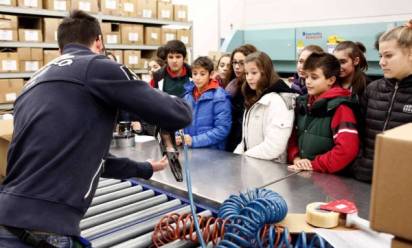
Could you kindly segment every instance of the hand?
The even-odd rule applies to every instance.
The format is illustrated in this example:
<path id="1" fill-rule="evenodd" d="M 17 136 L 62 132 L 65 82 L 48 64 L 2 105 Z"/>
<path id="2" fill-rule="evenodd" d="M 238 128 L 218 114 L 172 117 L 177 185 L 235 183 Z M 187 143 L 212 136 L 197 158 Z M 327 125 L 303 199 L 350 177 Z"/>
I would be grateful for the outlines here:
<path id="1" fill-rule="evenodd" d="M 180 135 L 175 137 L 176 145 L 178 146 L 182 144 L 182 139 Z"/>
<path id="2" fill-rule="evenodd" d="M 189 146 L 193 145 L 192 144 L 192 137 L 189 135 L 184 135 L 185 143 L 186 144 Z"/>
<path id="3" fill-rule="evenodd" d="M 300 171 L 303 170 L 309 170 L 307 171 L 313 170 L 310 160 L 306 159 L 295 158 L 294 160 L 294 164 L 287 167 L 289 168 L 287 169 Z"/>
<path id="4" fill-rule="evenodd" d="M 165 169 L 168 164 L 168 161 L 166 155 L 161 159 L 162 160 L 157 161 L 150 159 L 146 161 L 149 162 L 152 166 L 154 172 L 155 172 Z"/>
<path id="5" fill-rule="evenodd" d="M 142 126 L 141 126 L 140 122 L 136 122 L 138 121 L 134 122 L 131 122 L 132 130 L 139 132 L 142 130 Z"/>

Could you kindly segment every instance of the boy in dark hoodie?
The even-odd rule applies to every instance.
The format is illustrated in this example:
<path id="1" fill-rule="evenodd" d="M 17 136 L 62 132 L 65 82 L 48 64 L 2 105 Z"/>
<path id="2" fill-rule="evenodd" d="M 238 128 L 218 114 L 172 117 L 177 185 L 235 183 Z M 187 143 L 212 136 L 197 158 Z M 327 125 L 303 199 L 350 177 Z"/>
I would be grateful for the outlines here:
<path id="1" fill-rule="evenodd" d="M 339 75 L 340 71 L 340 63 L 333 55 L 325 53 L 312 53 L 305 62 L 304 69 L 307 74 L 306 83 L 308 95 L 298 97 L 296 113 L 297 117 L 295 132 L 290 141 L 288 152 L 289 161 L 293 163 L 289 168 L 295 170 L 312 170 L 325 173 L 335 173 L 342 170 L 352 162 L 356 157 L 359 150 L 359 141 L 358 132 L 356 126 L 357 122 L 352 108 L 355 104 L 350 100 L 351 92 L 338 86 Z"/>
<path id="2" fill-rule="evenodd" d="M 190 82 L 191 75 L 192 77 L 190 66 L 184 62 L 187 53 L 184 43 L 178 40 L 171 40 L 163 47 L 166 58 L 167 65 L 153 74 L 153 79 L 150 84 L 155 88 L 157 88 L 169 94 L 174 96 L 183 97 L 185 91 L 184 86 L 185 84 Z"/>

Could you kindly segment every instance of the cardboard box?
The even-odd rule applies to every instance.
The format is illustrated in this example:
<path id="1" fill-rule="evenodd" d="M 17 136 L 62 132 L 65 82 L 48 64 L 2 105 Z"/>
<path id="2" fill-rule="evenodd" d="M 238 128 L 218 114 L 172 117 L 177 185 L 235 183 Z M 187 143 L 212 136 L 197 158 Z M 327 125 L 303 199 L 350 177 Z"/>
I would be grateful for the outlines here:
<path id="1" fill-rule="evenodd" d="M 121 24 L 120 27 L 120 31 L 122 39 L 121 38 L 122 44 L 132 44 L 143 45 L 144 38 L 143 31 L 143 25 L 127 24 Z"/>
<path id="2" fill-rule="evenodd" d="M 161 45 L 161 28 L 155 27 L 145 27 L 145 31 L 144 35 L 145 41 L 144 43 L 147 45 Z"/>
<path id="3" fill-rule="evenodd" d="M 188 21 L 188 9 L 187 5 L 174 5 L 174 19 L 175 21 L 186 22 Z"/>
<path id="4" fill-rule="evenodd" d="M 58 27 L 62 20 L 63 19 L 51 18 L 45 18 L 43 19 L 44 35 L 44 41 L 47 43 L 57 43 L 57 31 Z"/>
<path id="5" fill-rule="evenodd" d="M 0 54 L 0 72 L 18 72 L 19 70 L 19 62 L 17 52 L 3 52 L 1 53 Z"/>
<path id="6" fill-rule="evenodd" d="M 100 5 L 101 11 L 103 14 L 112 15 L 120 15 L 120 0 L 100 0 Z"/>
<path id="7" fill-rule="evenodd" d="M 19 29 L 18 31 L 19 41 L 24 42 L 42 42 L 43 40 L 42 35 L 42 31 L 39 29 Z"/>
<path id="8" fill-rule="evenodd" d="M 19 60 L 39 60 L 43 61 L 43 49 L 41 48 L 30 48 L 22 47 L 17 49 L 18 57 Z"/>
<path id="9" fill-rule="evenodd" d="M 125 50 L 124 53 L 124 63 L 122 63 L 131 69 L 138 69 L 140 65 L 141 55 L 141 51 L 135 50 Z"/>
<path id="10" fill-rule="evenodd" d="M 16 6 L 16 0 L 0 0 L 0 5 L 11 6 Z"/>
<path id="11" fill-rule="evenodd" d="M 54 59 L 60 56 L 60 52 L 57 50 L 44 50 L 43 53 L 43 64 L 45 65 L 47 64 Z"/>
<path id="12" fill-rule="evenodd" d="M 177 32 L 177 40 L 178 40 L 182 41 L 185 45 L 187 47 L 192 45 L 192 35 L 191 30 L 185 29 L 178 29 Z"/>
<path id="13" fill-rule="evenodd" d="M 7 157 L 8 147 L 10 142 L 12 138 L 13 128 L 13 120 L 0 120 L 0 181 L 5 177 L 6 173 L 7 161 Z M 4 80 L 0 80 L 0 84 L 2 84 Z"/>
<path id="14" fill-rule="evenodd" d="M 95 13 L 99 12 L 98 1 L 99 0 L 71 0 L 71 10 L 77 9 L 82 10 L 88 12 Z"/>
<path id="15" fill-rule="evenodd" d="M 18 6 L 21 7 L 38 8 L 42 9 L 41 8 L 43 7 L 42 2 L 42 0 L 18 0 Z"/>
<path id="16" fill-rule="evenodd" d="M 412 209 L 412 182 L 411 178 L 412 172 L 412 159 L 411 155 L 412 147 L 412 122 L 387 131 L 377 135 L 375 146 L 374 169 L 371 198 L 370 217 L 370 223 L 372 228 L 378 231 L 389 233 L 403 239 L 412 240 L 412 216 L 409 211 Z"/>
<path id="17" fill-rule="evenodd" d="M 0 103 L 7 103 L 14 102 L 17 97 L 20 93 L 23 88 L 24 84 L 24 80 L 22 79 L 1 79 L 0 82 Z"/>
<path id="18" fill-rule="evenodd" d="M 5 29 L 0 29 L 0 41 L 18 41 L 18 35 L 17 30 Z"/>
<path id="19" fill-rule="evenodd" d="M 147 69 L 149 61 L 149 59 L 144 58 L 140 58 L 139 62 L 136 68 L 134 68 L 140 70 Z"/>
<path id="20" fill-rule="evenodd" d="M 150 18 L 154 19 L 157 18 L 157 0 L 137 0 L 137 17 L 144 18 Z"/>
<path id="21" fill-rule="evenodd" d="M 68 11 L 70 8 L 70 0 L 44 0 L 43 5 L 45 9 L 59 11 Z"/>
<path id="22" fill-rule="evenodd" d="M 173 8 L 173 4 L 164 2 L 158 2 L 157 9 L 158 10 L 157 14 L 157 18 L 163 20 L 168 20 L 173 21 L 174 15 Z"/>
<path id="23" fill-rule="evenodd" d="M 120 13 L 122 16 L 133 17 L 137 17 L 137 0 L 121 0 L 120 5 L 121 3 L 121 9 Z"/>
<path id="24" fill-rule="evenodd" d="M 112 53 L 115 57 L 118 63 L 123 64 L 123 50 L 108 50 L 108 52 Z"/>
<path id="25" fill-rule="evenodd" d="M 7 15 L 0 15 L 0 29 L 10 29 L 17 30 L 18 26 L 18 20 L 17 16 Z"/>
<path id="26" fill-rule="evenodd" d="M 102 31 L 104 39 L 105 44 L 119 44 L 121 43 L 120 24 L 116 23 L 102 23 L 101 26 Z"/>
<path id="27" fill-rule="evenodd" d="M 42 18 L 38 17 L 23 16 L 19 16 L 18 19 L 18 31 L 19 41 L 28 42 L 43 42 L 42 29 L 43 22 Z"/>
<path id="28" fill-rule="evenodd" d="M 402 240 L 395 237 L 392 241 L 391 248 L 412 248 L 412 240 L 411 242 L 405 241 L 407 240 Z"/>
<path id="29" fill-rule="evenodd" d="M 42 67 L 43 63 L 43 49 L 41 48 L 18 48 L 18 53 L 20 69 L 21 72 L 30 72 L 39 70 Z"/>
<path id="30" fill-rule="evenodd" d="M 162 44 L 166 44 L 168 41 L 172 40 L 176 40 L 176 29 L 172 29 L 162 28 L 161 40 Z"/>

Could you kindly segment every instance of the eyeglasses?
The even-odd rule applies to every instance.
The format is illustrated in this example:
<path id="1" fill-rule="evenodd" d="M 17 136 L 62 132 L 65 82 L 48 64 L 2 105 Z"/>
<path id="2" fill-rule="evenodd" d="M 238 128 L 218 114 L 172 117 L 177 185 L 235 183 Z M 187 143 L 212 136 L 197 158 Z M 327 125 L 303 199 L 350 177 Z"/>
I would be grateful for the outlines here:
<path id="1" fill-rule="evenodd" d="M 232 64 L 233 67 L 237 65 L 242 66 L 244 66 L 244 61 L 233 61 Z"/>

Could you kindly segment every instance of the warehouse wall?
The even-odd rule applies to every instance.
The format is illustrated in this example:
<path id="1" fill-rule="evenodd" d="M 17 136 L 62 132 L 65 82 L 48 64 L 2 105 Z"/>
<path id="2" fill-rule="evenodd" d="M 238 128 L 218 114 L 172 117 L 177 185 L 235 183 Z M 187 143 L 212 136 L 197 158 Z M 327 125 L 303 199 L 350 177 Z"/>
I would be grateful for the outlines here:
<path id="1" fill-rule="evenodd" d="M 211 0 L 206 1 L 192 0 L 173 0 L 174 3 L 180 3 L 189 5 L 189 17 L 193 22 L 194 57 L 201 55 L 205 55 L 210 51 L 215 51 L 219 49 L 222 39 L 229 37 L 234 30 L 241 29 L 256 29 L 290 27 L 333 25 L 357 23 L 366 23 L 386 21 L 392 21 L 412 18 L 412 5 L 409 0 L 338 0 L 316 0 L 312 1 L 294 0 Z"/>
<path id="2" fill-rule="evenodd" d="M 274 1 L 268 0 L 244 0 L 244 15 L 244 28 L 249 29 L 253 28 L 282 27 L 311 26 L 374 22 L 389 21 L 412 18 L 412 5 L 410 0 L 394 0 L 390 1 L 386 0 L 346 0 L 342 1 L 334 0 L 316 0 L 312 1 L 292 0 L 278 0 Z"/>

